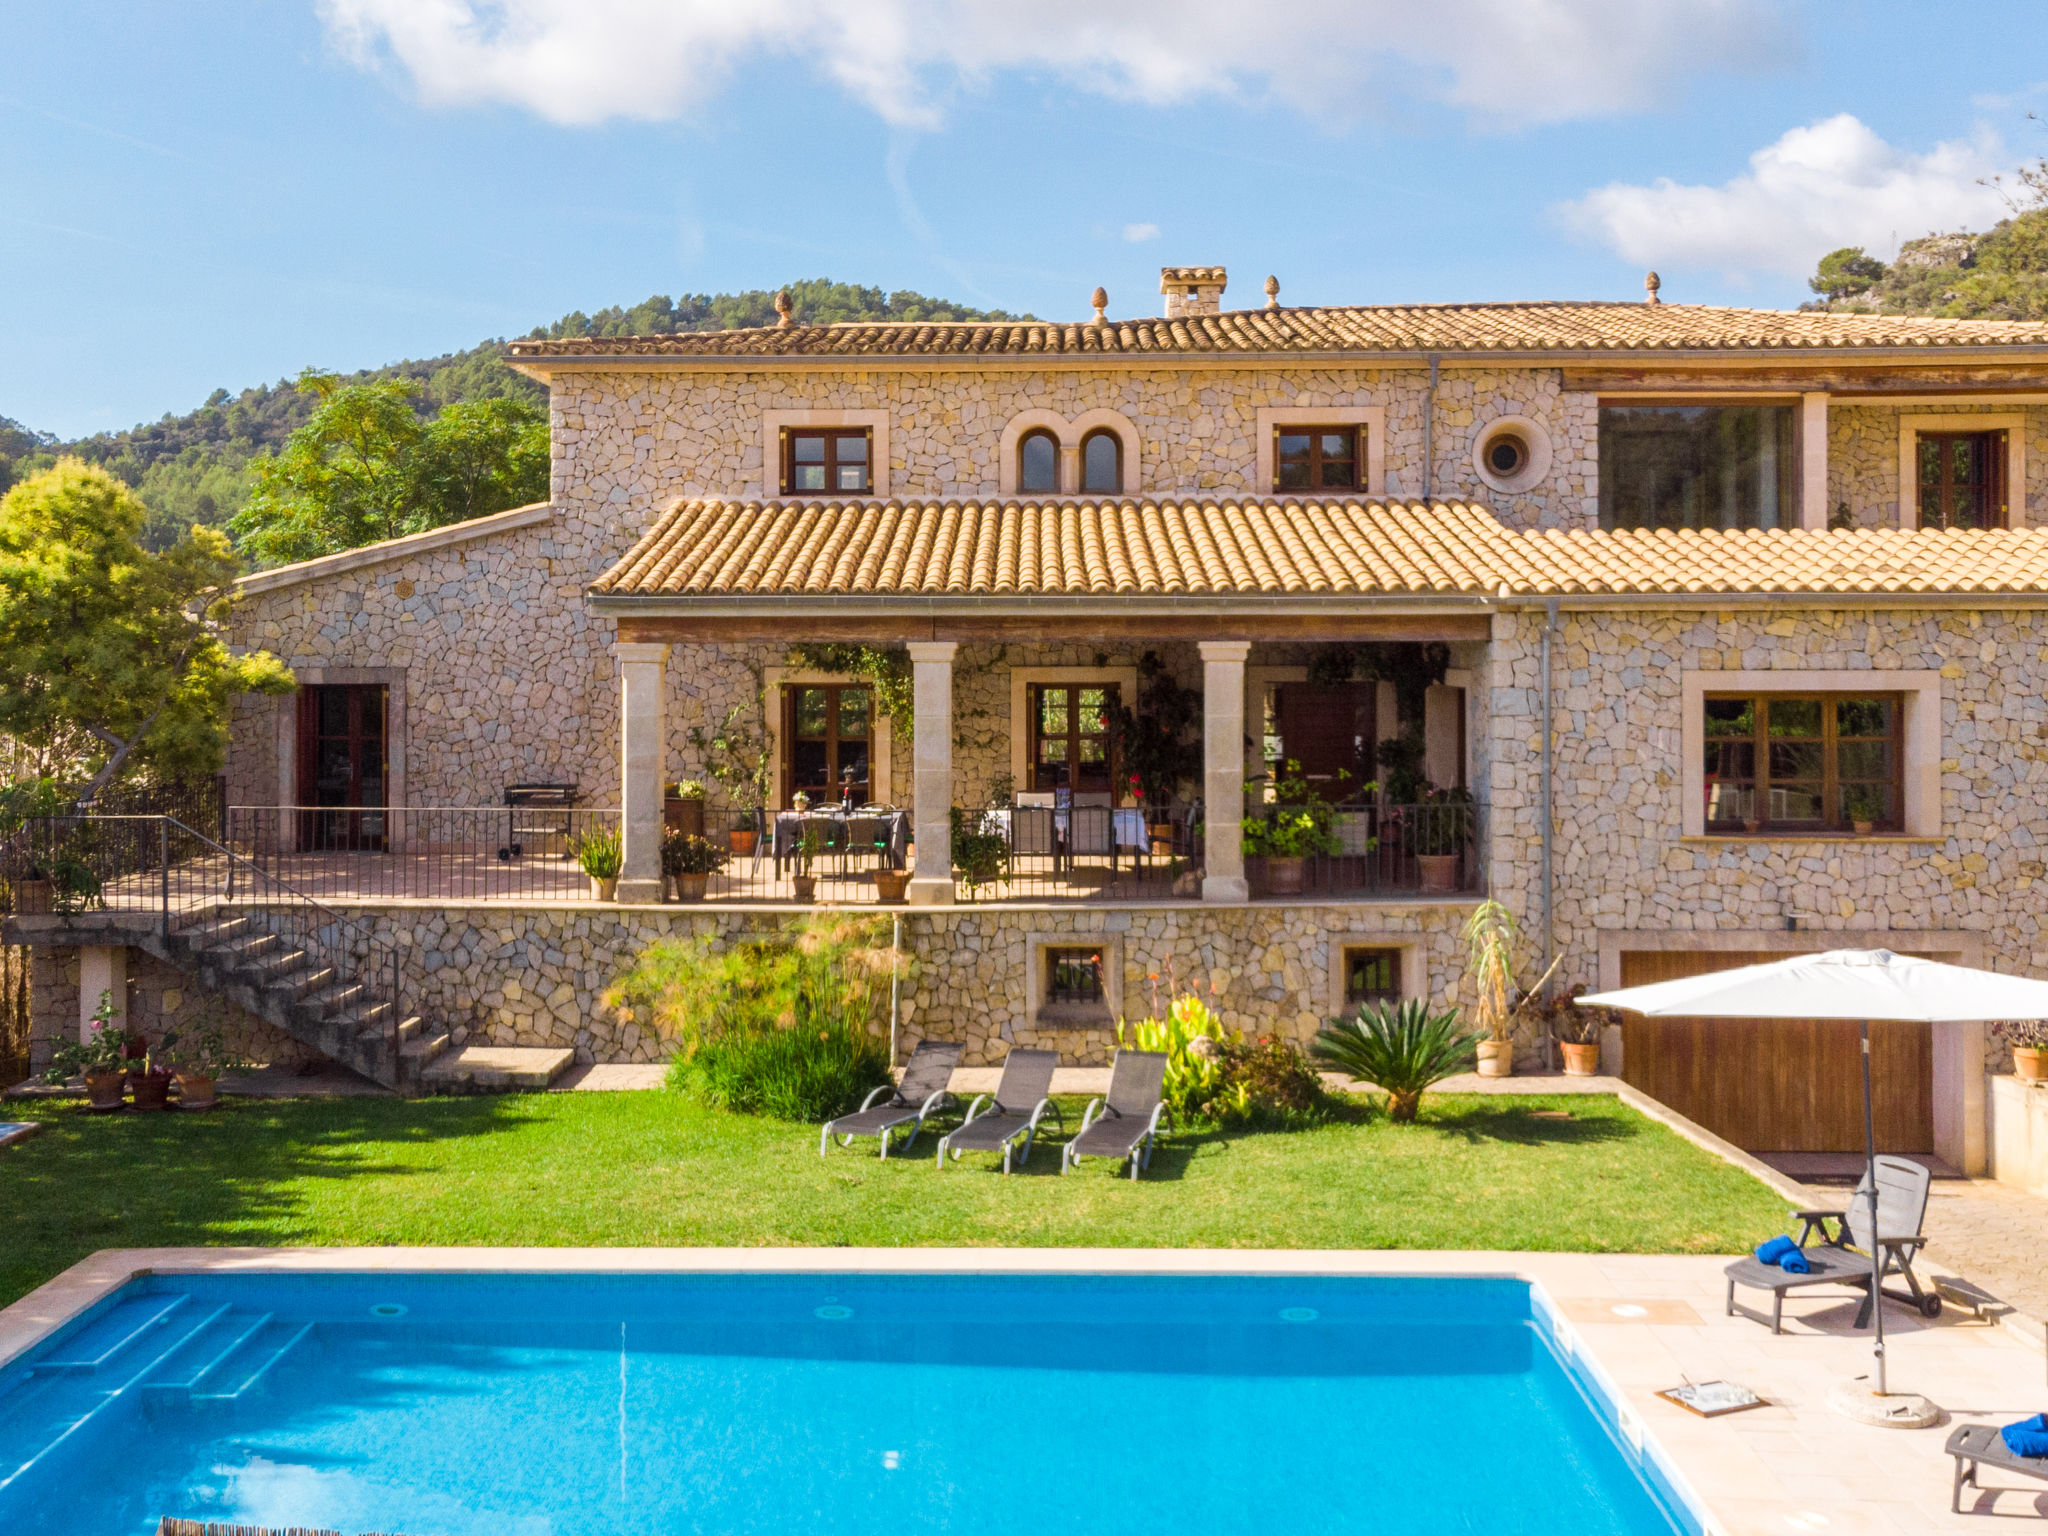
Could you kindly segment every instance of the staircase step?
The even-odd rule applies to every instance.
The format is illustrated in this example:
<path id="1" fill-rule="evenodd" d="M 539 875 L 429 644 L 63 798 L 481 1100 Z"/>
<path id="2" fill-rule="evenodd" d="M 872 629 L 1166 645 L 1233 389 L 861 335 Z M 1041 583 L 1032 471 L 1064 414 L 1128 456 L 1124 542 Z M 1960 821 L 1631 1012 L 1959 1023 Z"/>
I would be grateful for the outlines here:
<path id="1" fill-rule="evenodd" d="M 142 1384 L 142 1393 L 146 1400 L 169 1402 L 188 1401 L 195 1390 L 222 1378 L 229 1368 L 227 1363 L 254 1338 L 274 1318 L 272 1313 L 250 1313 L 223 1306 L 205 1329 L 199 1330 L 175 1354 L 166 1357 Z"/>
<path id="2" fill-rule="evenodd" d="M 31 1373 L 98 1372 L 114 1364 L 131 1349 L 171 1322 L 187 1300 L 182 1296 L 144 1296 L 121 1301 L 103 1317 L 92 1322 L 54 1354 L 31 1363 Z"/>
<path id="3" fill-rule="evenodd" d="M 572 1066 L 575 1054 L 571 1048 L 533 1048 L 470 1046 L 432 1058 L 419 1077 L 424 1091 L 450 1093 L 533 1090 L 543 1090 Z"/>
<path id="4" fill-rule="evenodd" d="M 220 1389 L 191 1393 L 191 1402 L 215 1404 L 232 1403 L 261 1389 L 272 1369 L 311 1333 L 314 1325 L 307 1323 L 296 1326 L 273 1318 L 268 1320 L 252 1341 L 237 1353 L 232 1364 L 207 1384 Z"/>

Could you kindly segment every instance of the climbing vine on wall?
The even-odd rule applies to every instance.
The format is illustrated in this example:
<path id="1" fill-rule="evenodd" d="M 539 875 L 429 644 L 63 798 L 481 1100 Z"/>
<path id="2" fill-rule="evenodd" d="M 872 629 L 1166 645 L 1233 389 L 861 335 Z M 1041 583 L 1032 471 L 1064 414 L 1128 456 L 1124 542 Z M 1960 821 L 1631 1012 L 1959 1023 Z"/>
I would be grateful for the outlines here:
<path id="1" fill-rule="evenodd" d="M 830 674 L 861 678 L 872 687 L 877 710 L 889 719 L 893 729 L 907 740 L 914 727 L 914 697 L 912 668 L 907 647 L 876 647 L 839 643 L 803 643 L 790 648 L 788 663 Z"/>

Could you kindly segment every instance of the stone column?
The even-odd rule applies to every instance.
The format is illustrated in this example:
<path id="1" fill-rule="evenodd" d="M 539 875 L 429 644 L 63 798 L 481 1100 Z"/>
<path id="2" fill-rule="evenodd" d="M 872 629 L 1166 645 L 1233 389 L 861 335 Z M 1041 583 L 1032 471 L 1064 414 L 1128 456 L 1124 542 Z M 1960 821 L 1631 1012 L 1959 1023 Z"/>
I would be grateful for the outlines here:
<path id="1" fill-rule="evenodd" d="M 1242 641 L 1205 641 L 1198 644 L 1204 667 L 1204 875 L 1202 893 L 1204 902 L 1241 902 L 1248 898 L 1242 851 L 1245 662 L 1251 645 Z"/>
<path id="2" fill-rule="evenodd" d="M 914 715 L 913 773 L 913 833 L 917 855 L 905 896 L 910 903 L 930 905 L 951 903 L 955 894 L 951 868 L 952 751 L 952 665 L 958 647 L 956 642 L 913 641 L 907 646 L 913 663 Z"/>
<path id="3" fill-rule="evenodd" d="M 1801 459 L 1799 527 L 1812 530 L 1826 530 L 1830 509 L 1828 503 L 1828 461 L 1829 395 L 1824 392 L 1809 392 L 1801 395 L 1800 440 Z"/>
<path id="4" fill-rule="evenodd" d="M 89 1041 L 95 1030 L 94 1019 L 103 993 L 110 994 L 113 1006 L 113 1028 L 125 1033 L 127 991 L 126 968 L 127 952 L 125 946 L 85 945 L 80 948 L 78 1037 L 81 1043 Z M 55 955 L 55 950 L 45 950 L 44 955 Z"/>
<path id="5" fill-rule="evenodd" d="M 660 643 L 617 643 L 613 647 L 620 671 L 621 797 L 624 857 L 616 898 L 622 902 L 657 902 L 662 892 L 659 846 L 663 823 L 662 780 L 665 769 L 665 666 L 670 647 Z"/>

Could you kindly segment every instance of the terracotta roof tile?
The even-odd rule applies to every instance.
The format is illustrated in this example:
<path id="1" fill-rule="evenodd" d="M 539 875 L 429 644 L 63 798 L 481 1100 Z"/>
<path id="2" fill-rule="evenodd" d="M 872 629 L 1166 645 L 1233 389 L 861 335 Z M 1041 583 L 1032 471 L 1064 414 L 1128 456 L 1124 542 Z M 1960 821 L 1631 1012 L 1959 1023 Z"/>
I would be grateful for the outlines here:
<path id="1" fill-rule="evenodd" d="M 752 328 L 637 337 L 587 337 L 518 340 L 509 345 L 514 360 L 543 360 L 553 357 L 837 357 L 1056 356 L 1326 352 L 1515 352 L 1799 351 L 1879 347 L 2048 346 L 2048 324 L 1642 303 L 1528 302 L 1522 303 L 1343 307 L 1229 311 L 1214 315 L 1067 324 L 1039 322 L 897 322 Z"/>
<path id="2" fill-rule="evenodd" d="M 1507 529 L 1483 507 L 1468 504 L 1167 497 L 1044 501 L 838 502 L 688 500 L 673 507 L 591 590 L 598 595 L 1140 596 L 1219 595 L 1493 596 L 1715 594 L 2048 593 L 2048 529 L 1974 532 L 1863 530 L 1842 532 L 1677 530 L 1529 534 Z"/>

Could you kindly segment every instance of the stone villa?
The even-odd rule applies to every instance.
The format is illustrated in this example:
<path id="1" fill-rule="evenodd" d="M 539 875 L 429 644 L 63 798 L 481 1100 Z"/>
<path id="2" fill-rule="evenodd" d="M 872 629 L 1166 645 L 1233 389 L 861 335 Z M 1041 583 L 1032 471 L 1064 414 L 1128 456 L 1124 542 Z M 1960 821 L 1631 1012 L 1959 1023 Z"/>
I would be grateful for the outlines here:
<path id="1" fill-rule="evenodd" d="M 229 766 L 230 838 L 259 858 L 340 859 L 353 874 L 315 891 L 390 950 L 412 1010 L 464 1043 L 567 1047 L 583 1060 L 657 1060 L 661 1045 L 595 1001 L 626 956 L 658 934 L 760 930 L 807 900 L 875 906 L 902 862 L 901 934 L 919 966 L 897 1009 L 902 1036 L 965 1039 L 975 1061 L 1027 1042 L 1101 1060 L 1114 1021 L 1169 985 L 1209 988 L 1230 1024 L 1297 1035 L 1373 995 L 1458 1000 L 1464 919 L 1489 889 L 1523 922 L 1533 978 L 1556 955 L 1559 984 L 1621 985 L 1806 948 L 1873 945 L 2038 974 L 2048 970 L 2048 326 L 1707 308 L 1647 301 L 1326 308 L 1223 308 L 1223 268 L 1166 268 L 1162 317 L 1055 323 L 860 324 L 512 343 L 511 364 L 550 388 L 555 464 L 549 503 L 245 578 L 234 638 L 285 657 L 305 685 L 297 699 L 244 701 Z M 1854 1027 L 1639 1020 L 1608 1031 L 1607 1068 L 1752 1150 L 1860 1148 Z M 1980 1170 L 1991 1153 L 1993 1029 L 1879 1029 L 1880 1141 Z M 513 831 L 507 789 L 544 784 L 622 826 L 625 864 L 613 904 L 506 869 L 564 863 L 542 816 Z M 664 786 L 706 779 L 705 836 L 732 853 L 700 904 L 663 903 Z M 54 1030 L 112 964 L 172 986 L 174 966 L 79 948 L 37 993 Z M 873 673 L 819 667 L 832 645 L 908 652 L 910 729 L 898 728 Z M 1266 830 L 1279 779 L 1331 808 L 1304 863 Z M 733 726 L 759 740 L 766 816 L 749 815 L 709 740 Z M 1146 718 L 1181 702 L 1186 771 L 1133 775 Z M 412 850 L 441 874 L 368 877 Z M 977 870 L 952 831 L 955 816 L 995 857 Z M 853 814 L 795 816 L 797 794 Z"/>

